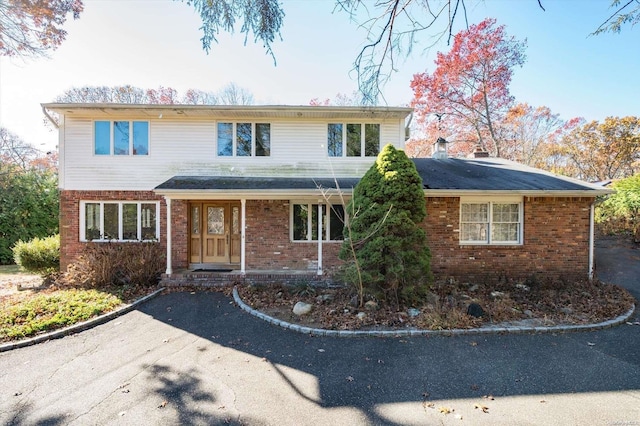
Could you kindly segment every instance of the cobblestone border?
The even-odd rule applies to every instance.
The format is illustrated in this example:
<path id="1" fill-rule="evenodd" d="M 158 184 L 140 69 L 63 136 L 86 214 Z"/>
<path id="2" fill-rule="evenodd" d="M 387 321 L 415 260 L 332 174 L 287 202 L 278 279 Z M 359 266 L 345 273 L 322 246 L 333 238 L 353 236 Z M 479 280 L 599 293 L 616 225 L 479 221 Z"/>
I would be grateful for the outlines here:
<path id="1" fill-rule="evenodd" d="M 59 338 L 80 332 L 104 323 L 131 311 L 138 306 L 156 296 L 162 292 L 165 288 L 160 288 L 154 292 L 118 309 L 80 323 L 75 324 L 69 327 L 43 334 L 30 338 L 14 342 L 0 344 L 0 353 L 3 352 L 36 344 L 46 341 Z"/>
<path id="2" fill-rule="evenodd" d="M 300 333 L 316 336 L 339 337 L 400 337 L 423 336 L 447 336 L 493 334 L 553 333 L 575 332 L 582 331 L 593 331 L 612 327 L 621 324 L 631 317 L 635 309 L 635 304 L 625 313 L 615 318 L 602 322 L 594 324 L 548 326 L 550 327 L 538 326 L 531 327 L 523 326 L 487 326 L 479 328 L 465 329 L 435 330 L 408 329 L 398 330 L 369 330 L 365 331 L 335 330 L 324 329 L 302 326 L 274 318 L 252 308 L 242 301 L 235 285 L 233 291 L 233 299 L 241 309 L 254 316 L 271 324 Z"/>

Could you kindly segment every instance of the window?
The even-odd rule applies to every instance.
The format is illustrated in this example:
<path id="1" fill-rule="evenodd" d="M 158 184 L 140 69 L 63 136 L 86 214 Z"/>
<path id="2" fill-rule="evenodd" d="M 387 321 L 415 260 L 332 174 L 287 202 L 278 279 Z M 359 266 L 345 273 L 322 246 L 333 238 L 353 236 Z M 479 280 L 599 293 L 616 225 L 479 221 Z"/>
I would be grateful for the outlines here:
<path id="1" fill-rule="evenodd" d="M 465 244 L 486 244 L 505 245 L 522 243 L 522 202 L 513 200 L 497 201 L 486 202 L 461 200 L 460 217 L 460 243 Z"/>
<path id="2" fill-rule="evenodd" d="M 81 218 L 80 241 L 146 241 L 159 239 L 159 202 L 138 202 L 134 201 L 108 202 L 92 202 L 86 201 L 81 203 Z"/>
<path id="3" fill-rule="evenodd" d="M 379 154 L 380 144 L 380 124 L 357 124 L 328 123 L 327 144 L 328 156 L 331 157 L 374 157 Z"/>
<path id="4" fill-rule="evenodd" d="M 218 123 L 217 128 L 217 156 L 258 156 L 263 157 L 270 156 L 270 123 Z"/>
<path id="5" fill-rule="evenodd" d="M 292 214 L 291 223 L 292 232 L 291 237 L 293 241 L 318 241 L 318 204 L 294 203 L 291 209 Z M 340 241 L 343 239 L 344 215 L 344 210 L 342 205 L 321 205 L 322 227 L 322 235 L 323 241 Z M 327 216 L 327 210 L 329 210 L 329 214 Z"/>
<path id="6" fill-rule="evenodd" d="M 149 123 L 145 121 L 94 121 L 94 155 L 148 155 L 149 151 Z"/>

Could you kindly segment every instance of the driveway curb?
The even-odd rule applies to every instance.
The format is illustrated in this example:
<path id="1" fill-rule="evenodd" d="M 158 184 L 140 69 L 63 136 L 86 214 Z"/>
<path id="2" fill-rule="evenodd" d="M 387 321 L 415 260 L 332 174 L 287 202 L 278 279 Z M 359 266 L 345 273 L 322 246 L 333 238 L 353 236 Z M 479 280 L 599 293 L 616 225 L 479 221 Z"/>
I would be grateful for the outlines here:
<path id="1" fill-rule="evenodd" d="M 244 303 L 240 297 L 235 285 L 233 291 L 233 298 L 240 308 L 250 314 L 271 324 L 300 333 L 316 336 L 339 337 L 399 337 L 422 336 L 448 336 L 494 334 L 551 333 L 557 333 L 600 330 L 618 325 L 626 321 L 634 313 L 635 304 L 625 313 L 615 318 L 595 324 L 571 325 L 562 325 L 546 327 L 542 326 L 529 327 L 523 326 L 500 326 L 500 325 L 469 329 L 431 330 L 408 329 L 404 330 L 369 330 L 365 331 L 335 330 L 324 329 L 302 326 L 274 318 L 256 310 Z"/>
<path id="2" fill-rule="evenodd" d="M 43 334 L 31 338 L 13 342 L 6 343 L 0 345 L 0 353 L 3 352 L 36 344 L 46 341 L 59 338 L 80 332 L 104 323 L 131 311 L 138 306 L 156 296 L 162 292 L 165 288 L 160 288 L 152 293 L 118 309 L 80 323 L 75 324 L 69 327 Z"/>

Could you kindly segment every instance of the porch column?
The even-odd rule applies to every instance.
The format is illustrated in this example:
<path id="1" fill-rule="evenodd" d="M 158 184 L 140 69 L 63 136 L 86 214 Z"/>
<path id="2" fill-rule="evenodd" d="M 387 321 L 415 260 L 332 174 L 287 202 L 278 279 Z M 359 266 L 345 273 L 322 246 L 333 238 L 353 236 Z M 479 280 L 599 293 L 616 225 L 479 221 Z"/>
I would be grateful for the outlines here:
<path id="1" fill-rule="evenodd" d="M 165 196 L 166 206 L 166 219 L 167 223 L 166 225 L 167 233 L 166 238 L 167 242 L 166 263 L 166 275 L 172 274 L 172 248 L 171 213 L 171 199 L 166 197 Z"/>
<path id="2" fill-rule="evenodd" d="M 323 204 L 320 202 L 318 205 L 318 222 L 317 220 L 318 226 L 317 234 L 318 236 L 318 246 L 317 275 L 320 276 L 323 274 L 322 259 L 322 243 L 323 241 L 322 226 L 324 218 L 322 213 L 323 211 Z"/>
<path id="3" fill-rule="evenodd" d="M 245 275 L 245 269 L 246 265 L 245 256 L 246 245 L 245 238 L 246 214 L 246 199 L 241 199 L 241 227 L 240 225 L 241 233 L 241 274 Z"/>

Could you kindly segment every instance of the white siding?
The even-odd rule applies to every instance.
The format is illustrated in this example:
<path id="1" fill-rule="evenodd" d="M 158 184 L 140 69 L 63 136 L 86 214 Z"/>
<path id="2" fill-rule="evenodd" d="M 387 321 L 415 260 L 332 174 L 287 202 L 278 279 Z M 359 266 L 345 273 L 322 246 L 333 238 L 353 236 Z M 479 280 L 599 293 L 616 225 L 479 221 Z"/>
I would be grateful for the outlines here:
<path id="1" fill-rule="evenodd" d="M 327 121 L 316 120 L 296 121 L 289 119 L 271 119 L 271 157 L 216 157 L 216 121 L 209 119 L 196 120 L 160 119 L 149 120 L 149 156 L 94 156 L 93 120 L 66 117 L 61 133 L 65 137 L 61 146 L 61 188 L 69 190 L 150 190 L 173 176 L 182 175 L 288 176 L 337 177 L 361 177 L 373 162 L 374 158 L 329 158 L 327 154 Z M 390 119 L 379 122 L 381 126 L 381 147 L 390 142 L 399 147 L 404 147 L 404 120 Z"/>

